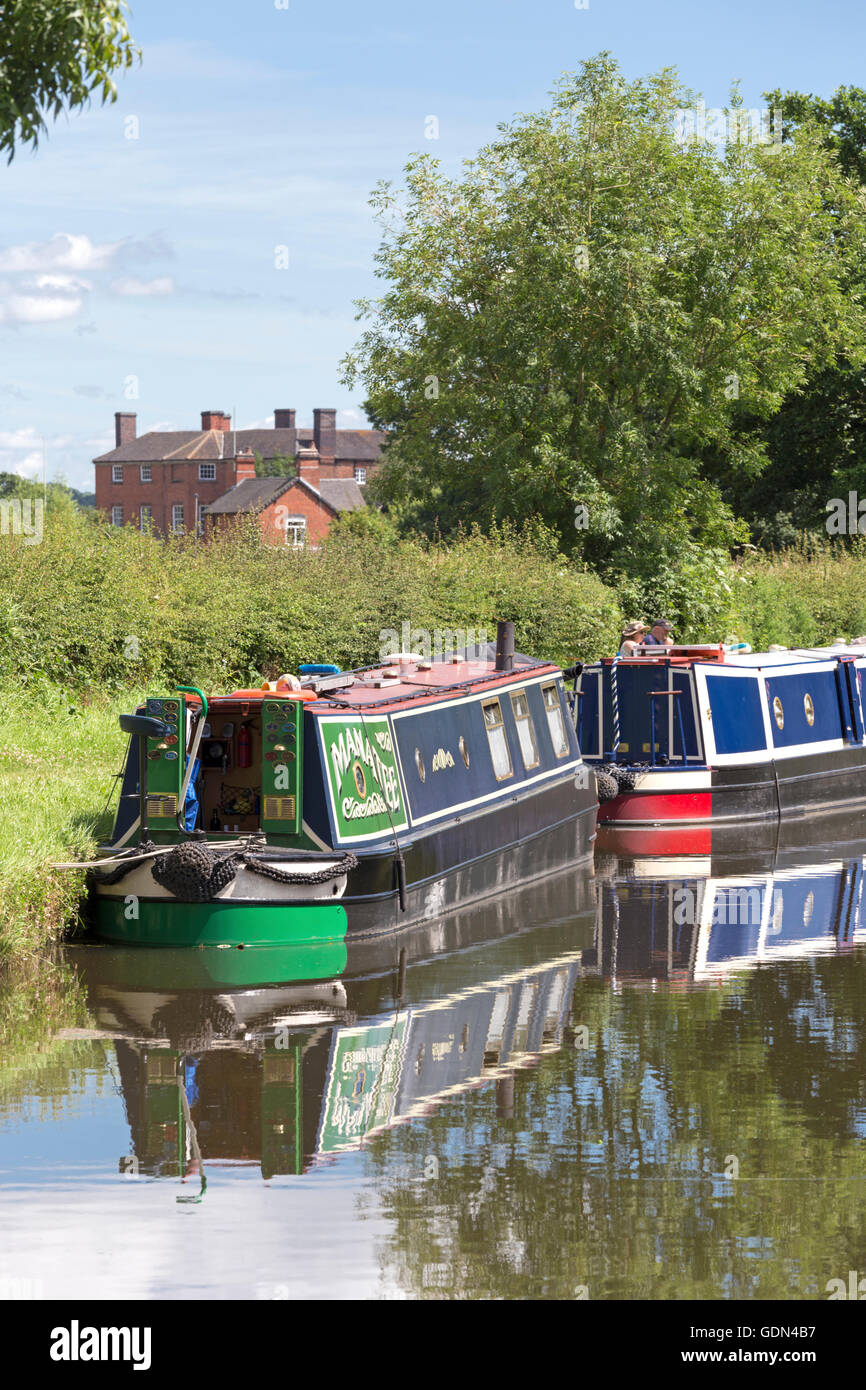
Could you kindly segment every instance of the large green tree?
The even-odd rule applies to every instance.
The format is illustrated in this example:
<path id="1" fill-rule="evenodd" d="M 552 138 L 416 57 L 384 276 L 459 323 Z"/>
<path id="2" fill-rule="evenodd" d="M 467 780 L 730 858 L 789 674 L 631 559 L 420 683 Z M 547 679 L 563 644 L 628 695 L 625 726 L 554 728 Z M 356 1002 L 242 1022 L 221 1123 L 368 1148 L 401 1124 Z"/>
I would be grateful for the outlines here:
<path id="1" fill-rule="evenodd" d="M 17 145 L 36 145 L 47 127 L 47 117 L 83 107 L 95 93 L 104 101 L 117 99 L 112 73 L 131 66 L 138 53 L 126 27 L 126 5 L 119 0 L 4 0 L 0 5 L 0 150 L 12 158 Z"/>
<path id="2" fill-rule="evenodd" d="M 368 325 L 344 367 L 347 382 L 363 381 L 372 419 L 391 433 L 384 466 L 372 489 L 405 524 L 452 533 L 464 522 L 541 515 L 568 550 L 603 568 L 650 574 L 689 545 L 723 547 L 744 535 L 716 486 L 701 473 L 702 453 L 712 449 L 736 477 L 758 474 L 765 461 L 763 439 L 733 429 L 743 401 L 757 420 L 771 415 L 810 372 L 833 364 L 841 351 L 858 360 L 864 349 L 864 311 L 858 299 L 842 292 L 850 261 L 859 258 L 866 216 L 863 202 L 813 128 L 783 147 L 740 140 L 719 151 L 707 141 L 677 138 L 677 112 L 695 103 L 672 70 L 629 83 L 604 53 L 561 81 L 548 110 L 517 117 L 452 180 L 433 159 L 420 155 L 407 165 L 405 189 L 379 186 L 373 201 L 384 227 L 376 269 L 387 285 L 381 298 L 358 306 Z"/>
<path id="3" fill-rule="evenodd" d="M 842 359 L 827 368 L 811 372 L 799 388 L 789 393 L 775 416 L 764 426 L 750 416 L 746 402 L 739 428 L 747 435 L 762 427 L 769 463 L 756 479 L 732 475 L 725 460 L 717 460 L 707 471 L 721 483 L 726 500 L 749 522 L 755 540 L 764 545 L 782 546 L 793 542 L 803 532 L 824 534 L 829 499 L 846 496 L 850 490 L 866 496 L 866 378 L 860 364 Z M 768 106 L 781 114 L 785 142 L 801 140 L 807 128 L 825 144 L 849 179 L 862 187 L 866 182 L 866 89 L 842 86 L 831 98 L 777 90 L 764 95 Z M 853 258 L 849 294 L 861 301 L 866 291 L 862 265 Z"/>

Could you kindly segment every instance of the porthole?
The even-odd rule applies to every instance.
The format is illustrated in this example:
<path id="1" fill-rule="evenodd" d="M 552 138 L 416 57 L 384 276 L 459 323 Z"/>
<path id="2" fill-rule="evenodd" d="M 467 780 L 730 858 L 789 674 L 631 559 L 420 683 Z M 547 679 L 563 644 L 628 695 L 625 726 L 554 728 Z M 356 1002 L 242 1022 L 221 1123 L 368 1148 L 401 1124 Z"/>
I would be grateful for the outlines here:
<path id="1" fill-rule="evenodd" d="M 458 747 L 466 768 L 468 769 L 470 764 L 470 757 L 468 747 L 466 743 L 465 738 L 461 735 L 459 739 Z"/>
<path id="2" fill-rule="evenodd" d="M 426 771 L 422 755 L 419 749 L 415 748 L 415 761 L 419 777 L 423 783 L 426 779 Z"/>
<path id="3" fill-rule="evenodd" d="M 807 722 L 810 726 L 814 725 L 815 719 L 815 714 L 814 703 L 809 693 L 804 694 L 804 709 Z"/>
<path id="4" fill-rule="evenodd" d="M 784 715 L 782 703 L 777 695 L 773 701 L 773 710 L 775 721 L 779 729 L 782 730 L 784 726 Z"/>
<path id="5" fill-rule="evenodd" d="M 366 782 L 363 768 L 359 761 L 355 760 L 353 764 L 353 774 L 358 796 L 363 800 L 366 796 Z M 295 755 L 290 754 L 291 758 Z"/>

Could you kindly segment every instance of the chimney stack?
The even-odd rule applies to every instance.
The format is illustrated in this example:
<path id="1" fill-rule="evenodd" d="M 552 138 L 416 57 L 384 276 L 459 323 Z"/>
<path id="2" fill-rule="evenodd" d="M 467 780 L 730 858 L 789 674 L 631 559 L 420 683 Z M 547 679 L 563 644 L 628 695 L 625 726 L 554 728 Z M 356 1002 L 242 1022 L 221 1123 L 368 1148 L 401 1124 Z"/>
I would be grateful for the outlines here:
<path id="1" fill-rule="evenodd" d="M 294 429 L 296 412 L 294 409 L 275 408 L 274 413 L 274 429 Z"/>
<path id="2" fill-rule="evenodd" d="M 116 446 L 117 448 L 136 439 L 136 425 L 137 417 L 135 413 L 115 412 L 115 428 Z"/>
<path id="3" fill-rule="evenodd" d="M 238 484 L 250 478 L 256 478 L 256 462 L 254 453 L 250 448 L 239 450 L 235 458 L 235 483 Z"/>
<path id="4" fill-rule="evenodd" d="M 318 491 L 320 476 L 320 461 L 319 452 L 314 442 L 299 448 L 297 453 L 298 473 L 299 479 L 309 484 Z"/>
<path id="5" fill-rule="evenodd" d="M 315 443 L 322 463 L 333 463 L 336 455 L 336 410 L 316 408 L 314 412 L 314 433 Z"/>
<path id="6" fill-rule="evenodd" d="M 208 410 L 201 412 L 201 424 L 202 432 L 213 430 L 224 432 L 228 432 L 231 428 L 231 417 L 221 410 Z"/>

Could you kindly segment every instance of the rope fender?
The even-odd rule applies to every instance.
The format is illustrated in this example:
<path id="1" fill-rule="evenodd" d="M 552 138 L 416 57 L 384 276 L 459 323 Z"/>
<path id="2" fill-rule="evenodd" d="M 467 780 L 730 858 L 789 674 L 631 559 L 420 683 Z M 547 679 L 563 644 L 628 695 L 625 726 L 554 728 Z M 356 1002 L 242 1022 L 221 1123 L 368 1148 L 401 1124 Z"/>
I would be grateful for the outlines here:
<path id="1" fill-rule="evenodd" d="M 270 855 L 244 850 L 229 853 L 221 852 L 200 841 L 193 841 L 168 848 L 151 862 L 151 872 L 155 881 L 182 902 L 201 902 L 213 900 L 235 877 L 240 867 L 245 867 L 254 873 L 280 883 L 315 886 L 345 875 L 357 866 L 359 861 L 354 853 L 346 851 L 332 864 L 326 865 L 312 873 L 299 873 L 281 869 L 268 862 Z M 120 881 L 137 866 L 136 862 L 122 864 L 107 875 L 95 874 L 96 883 L 110 887 Z M 148 852 L 159 848 L 147 842 L 140 847 L 141 851 Z"/>
<path id="2" fill-rule="evenodd" d="M 637 778 L 635 770 L 613 763 L 609 763 L 602 766 L 596 773 L 596 778 L 599 802 L 604 803 L 625 792 L 634 790 Z"/>

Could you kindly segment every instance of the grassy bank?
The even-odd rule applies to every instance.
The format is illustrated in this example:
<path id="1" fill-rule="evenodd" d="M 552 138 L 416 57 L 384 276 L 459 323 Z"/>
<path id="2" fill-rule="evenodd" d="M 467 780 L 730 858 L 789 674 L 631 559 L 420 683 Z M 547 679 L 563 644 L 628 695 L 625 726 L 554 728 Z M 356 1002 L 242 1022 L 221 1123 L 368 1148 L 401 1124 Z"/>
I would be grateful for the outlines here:
<path id="1" fill-rule="evenodd" d="M 97 824 L 126 742 L 117 725 L 117 712 L 130 704 L 129 696 L 79 696 L 40 681 L 30 689 L 7 683 L 0 692 L 3 717 L 0 738 L 0 789 L 4 811 L 0 820 L 0 958 L 12 952 L 19 957 L 32 953 L 75 922 L 84 874 L 52 871 L 50 861 L 86 857 L 91 853 Z"/>

